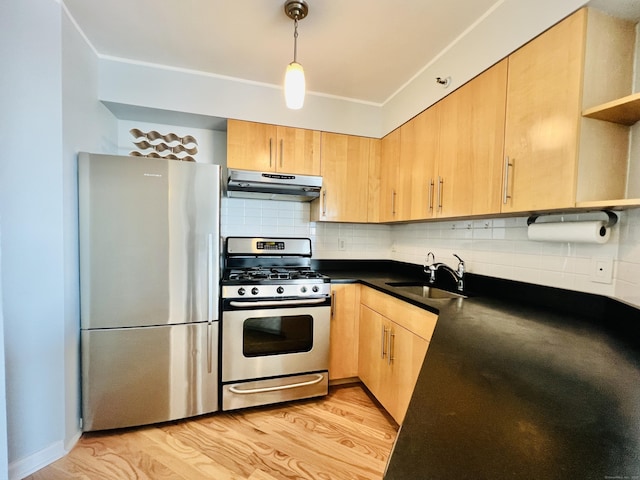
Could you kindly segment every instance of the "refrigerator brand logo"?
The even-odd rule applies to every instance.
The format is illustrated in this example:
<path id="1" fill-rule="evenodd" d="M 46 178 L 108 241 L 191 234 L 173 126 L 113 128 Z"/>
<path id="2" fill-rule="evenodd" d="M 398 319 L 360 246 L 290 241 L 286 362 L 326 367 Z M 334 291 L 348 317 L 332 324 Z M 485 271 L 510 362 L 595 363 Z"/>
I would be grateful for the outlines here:
<path id="1" fill-rule="evenodd" d="M 162 175 L 161 174 L 149 173 L 144 173 L 144 176 L 151 177 L 162 177 Z"/>

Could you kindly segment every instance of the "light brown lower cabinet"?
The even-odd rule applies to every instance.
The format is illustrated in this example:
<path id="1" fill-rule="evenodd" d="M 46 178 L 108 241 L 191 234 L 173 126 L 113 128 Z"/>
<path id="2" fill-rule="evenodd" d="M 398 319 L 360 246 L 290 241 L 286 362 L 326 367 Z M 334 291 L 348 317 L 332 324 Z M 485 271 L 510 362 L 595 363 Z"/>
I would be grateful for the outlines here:
<path id="1" fill-rule="evenodd" d="M 356 378 L 358 374 L 358 325 L 360 284 L 332 284 L 331 288 L 332 300 L 331 312 L 330 353 L 329 379 L 332 381 Z"/>
<path id="2" fill-rule="evenodd" d="M 361 380 L 382 405 L 399 424 L 403 422 L 437 319 L 437 315 L 365 286 L 361 287 L 358 352 L 358 374 Z"/>

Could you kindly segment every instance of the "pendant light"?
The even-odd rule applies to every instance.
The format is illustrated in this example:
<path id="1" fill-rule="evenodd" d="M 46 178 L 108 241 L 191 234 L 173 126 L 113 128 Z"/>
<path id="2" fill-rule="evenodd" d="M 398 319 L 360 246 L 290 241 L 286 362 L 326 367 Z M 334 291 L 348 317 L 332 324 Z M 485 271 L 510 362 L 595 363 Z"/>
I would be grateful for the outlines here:
<path id="1" fill-rule="evenodd" d="M 304 71 L 302 65 L 297 62 L 297 40 L 298 34 L 297 29 L 298 25 L 298 21 L 306 17 L 308 13 L 308 4 L 303 0 L 287 0 L 284 6 L 285 15 L 294 20 L 294 54 L 293 61 L 287 67 L 285 75 L 284 89 L 286 105 L 291 109 L 301 109 L 304 103 L 305 91 L 305 80 Z"/>

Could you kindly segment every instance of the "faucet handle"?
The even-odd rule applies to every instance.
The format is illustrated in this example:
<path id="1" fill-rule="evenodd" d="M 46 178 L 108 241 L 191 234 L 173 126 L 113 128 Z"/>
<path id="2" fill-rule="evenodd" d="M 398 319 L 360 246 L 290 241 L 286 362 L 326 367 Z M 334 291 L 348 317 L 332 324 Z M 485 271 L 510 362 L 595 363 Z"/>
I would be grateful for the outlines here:
<path id="1" fill-rule="evenodd" d="M 458 270 L 459 274 L 462 275 L 465 271 L 465 264 L 461 257 L 456 254 L 453 254 L 453 256 L 457 258 L 459 262 L 457 269 L 458 267 Z"/>
<path id="2" fill-rule="evenodd" d="M 425 266 L 427 266 L 433 264 L 435 261 L 435 256 L 433 252 L 429 251 L 427 255 Z M 429 262 L 429 258 L 431 258 L 431 262 Z"/>
<path id="3" fill-rule="evenodd" d="M 429 282 L 432 283 L 435 281 L 435 274 L 436 268 L 434 268 L 435 257 L 434 253 L 430 251 L 427 255 L 423 269 L 424 272 L 429 274 Z M 431 257 L 431 263 L 429 260 Z"/>

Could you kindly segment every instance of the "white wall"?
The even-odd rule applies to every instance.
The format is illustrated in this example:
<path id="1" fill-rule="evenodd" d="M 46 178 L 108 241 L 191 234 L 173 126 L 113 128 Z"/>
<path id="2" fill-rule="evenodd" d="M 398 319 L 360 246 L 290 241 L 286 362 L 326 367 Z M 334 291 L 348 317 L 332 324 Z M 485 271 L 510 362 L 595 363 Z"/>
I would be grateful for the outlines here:
<path id="1" fill-rule="evenodd" d="M 64 450 L 71 448 L 80 436 L 79 418 L 80 414 L 79 319 L 79 261 L 78 244 L 77 151 L 91 151 L 105 153 L 117 153 L 117 121 L 101 102 L 97 101 L 98 79 L 98 60 L 63 10 L 61 21 L 62 37 L 60 46 L 62 53 L 62 141 L 61 175 L 62 183 L 64 295 L 64 422 Z"/>
<path id="2" fill-rule="evenodd" d="M 615 297 L 628 303 L 633 305 L 640 306 L 640 209 L 634 209 L 628 211 L 622 220 L 620 227 L 620 239 L 619 252 L 616 270 L 616 274 Z"/>
<path id="3" fill-rule="evenodd" d="M 6 401 L 5 374 L 4 323 L 2 293 L 2 250 L 0 247 L 0 478 L 8 478 L 8 455 Z M 2 225 L 2 219 L 0 215 L 0 246 L 2 235 L 1 229 Z"/>
<path id="4" fill-rule="evenodd" d="M 379 107 L 355 102 L 349 102 L 327 97 L 307 95 L 304 109 L 295 111 L 285 108 L 281 89 L 269 86 L 236 82 L 203 73 L 116 61 L 103 58 L 100 62 L 100 85 L 99 98 L 107 102 L 224 118 L 231 118 L 330 131 L 348 131 L 355 135 L 369 135 L 380 130 Z"/>
<path id="5" fill-rule="evenodd" d="M 5 361 L 9 478 L 22 478 L 64 454 L 79 436 L 78 276 L 77 229 L 76 150 L 113 150 L 117 140 L 116 120 L 97 99 L 97 58 L 67 19 L 60 3 L 54 0 L 25 0 L 18 2 L 5 2 L 1 20 L 0 46 L 3 68 L 0 99 L 4 114 L 0 116 L 0 139 L 4 149 L 0 169 L 0 215 L 3 233 L 0 245 L 3 260 L 1 285 L 3 302 Z"/>
<path id="6" fill-rule="evenodd" d="M 0 199 L 2 222 L 2 290 L 4 319 L 7 403 L 8 457 L 10 463 L 19 462 L 32 454 L 47 459 L 63 453 L 65 399 L 64 388 L 64 285 L 65 271 L 64 262 L 62 142 L 61 63 L 61 7 L 50 0 L 25 0 L 18 2 L 4 2 L 0 32 L 4 84 L 0 90 L 1 119 L 0 132 L 2 136 L 3 158 L 0 168 Z M 14 473 L 20 465 L 11 465 Z"/>
<path id="7" fill-rule="evenodd" d="M 317 259 L 367 259 L 388 258 L 391 241 L 391 227 L 383 225 L 343 224 L 317 223 L 310 221 L 310 212 L 309 203 L 228 198 L 223 198 L 221 207 L 221 236 L 258 236 L 309 237 L 312 241 L 313 257 Z M 344 250 L 340 249 L 339 239 L 344 240 Z"/>
<path id="8" fill-rule="evenodd" d="M 101 71 L 100 99 L 106 102 L 217 117 L 241 119 L 380 138 L 387 133 L 475 76 L 584 4 L 585 0 L 506 0 L 496 3 L 496 7 L 436 60 L 417 75 L 383 106 L 355 102 L 308 93 L 304 109 L 297 111 L 288 110 L 284 105 L 280 86 L 236 82 L 226 78 L 195 72 L 103 58 L 100 63 Z M 436 76 L 452 76 L 452 85 L 445 91 L 434 82 Z"/>
<path id="9" fill-rule="evenodd" d="M 505 0 L 497 2 L 492 10 L 483 18 L 465 32 L 438 57 L 414 78 L 382 107 L 382 129 L 380 137 L 389 132 L 488 68 L 560 20 L 587 3 L 585 0 Z M 451 77 L 451 83 L 446 89 L 435 82 L 436 77 Z"/>
<path id="10" fill-rule="evenodd" d="M 620 221 L 613 229 L 609 242 L 604 245 L 529 241 L 527 237 L 527 217 L 498 218 L 469 221 L 449 221 L 388 225 L 309 222 L 309 203 L 281 202 L 224 198 L 222 204 L 222 235 L 303 236 L 312 238 L 314 259 L 389 259 L 416 264 L 424 264 L 428 251 L 434 252 L 436 259 L 455 267 L 457 261 L 451 254 L 456 253 L 464 259 L 469 272 L 494 277 L 608 296 L 640 307 L 640 208 L 619 213 Z M 610 259 L 613 263 L 613 278 L 611 283 L 602 283 L 592 280 L 592 259 Z M 601 213 L 561 216 L 564 221 L 605 218 Z"/>
<path id="11" fill-rule="evenodd" d="M 590 278 L 592 258 L 603 258 L 616 259 L 618 255 L 618 227 L 614 227 L 610 241 L 605 245 L 570 243 L 542 242 L 527 240 L 527 217 L 513 217 L 466 221 L 439 222 L 394 226 L 392 242 L 392 259 L 423 265 L 428 251 L 433 251 L 437 261 L 442 261 L 455 267 L 457 261 L 451 254 L 456 253 L 464 259 L 468 271 L 478 274 L 610 296 L 614 296 L 614 284 L 593 282 Z M 564 215 L 563 220 L 568 221 L 584 219 L 584 215 Z M 603 215 L 599 214 L 585 218 L 603 219 Z"/>

